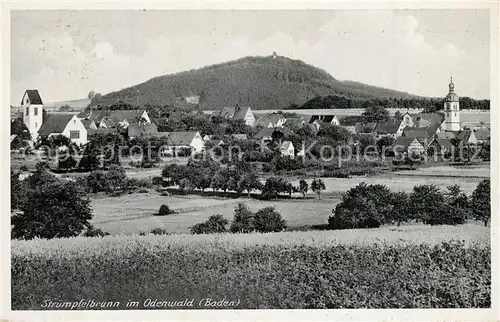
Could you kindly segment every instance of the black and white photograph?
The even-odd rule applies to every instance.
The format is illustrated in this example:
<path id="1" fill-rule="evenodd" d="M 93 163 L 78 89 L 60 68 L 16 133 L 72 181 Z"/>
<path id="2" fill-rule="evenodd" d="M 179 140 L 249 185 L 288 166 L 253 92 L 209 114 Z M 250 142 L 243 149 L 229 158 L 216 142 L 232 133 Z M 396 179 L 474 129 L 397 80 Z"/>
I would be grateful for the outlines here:
<path id="1" fill-rule="evenodd" d="M 164 318 L 174 319 L 167 311 L 197 313 L 197 319 L 209 319 L 211 312 L 264 312 L 268 318 L 281 319 L 276 310 L 300 310 L 306 320 L 318 311 L 330 314 L 347 309 L 423 309 L 473 309 L 468 316 L 481 320 L 498 320 L 498 281 L 492 256 L 498 248 L 498 38 L 498 2 L 483 2 L 482 6 L 440 8 L 392 7 L 300 7 L 186 8 L 123 6 L 105 7 L 7 6 L 3 10 L 3 105 L 10 118 L 10 159 L 4 158 L 1 169 L 10 168 L 10 184 L 1 189 L 6 211 L 2 223 L 6 297 L 1 315 L 9 319 L 17 312 L 32 312 L 34 318 L 66 314 L 121 312 L 121 319 L 144 318 L 151 312 L 164 312 Z"/>

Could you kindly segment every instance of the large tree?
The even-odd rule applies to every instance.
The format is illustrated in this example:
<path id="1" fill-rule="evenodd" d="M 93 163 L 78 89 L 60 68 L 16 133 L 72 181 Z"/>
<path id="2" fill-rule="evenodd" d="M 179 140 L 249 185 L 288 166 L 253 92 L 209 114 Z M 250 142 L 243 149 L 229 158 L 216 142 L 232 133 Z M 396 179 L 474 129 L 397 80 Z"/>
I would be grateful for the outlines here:
<path id="1" fill-rule="evenodd" d="M 474 191 L 471 197 L 470 205 L 472 210 L 473 215 L 476 220 L 480 220 L 487 226 L 489 221 L 491 217 L 491 209 L 490 186 L 490 179 L 483 179 L 478 185 Z"/>
<path id="2" fill-rule="evenodd" d="M 48 174 L 44 169 L 33 175 L 38 177 L 27 184 L 28 186 L 26 193 L 26 202 L 22 203 L 20 207 L 21 212 L 12 216 L 11 222 L 13 226 L 12 231 L 12 238 L 21 239 L 32 239 L 36 237 L 42 238 L 71 237 L 76 236 L 81 233 L 84 229 L 92 227 L 89 222 L 92 217 L 90 205 L 90 200 L 86 198 L 85 194 L 75 182 L 59 180 L 52 175 Z M 36 181 L 36 185 L 32 184 Z"/>
<path id="3" fill-rule="evenodd" d="M 370 105 L 365 108 L 365 110 L 362 115 L 366 117 L 368 121 L 373 122 L 383 122 L 387 121 L 389 117 L 389 113 L 387 109 L 385 107 L 378 105 Z"/>

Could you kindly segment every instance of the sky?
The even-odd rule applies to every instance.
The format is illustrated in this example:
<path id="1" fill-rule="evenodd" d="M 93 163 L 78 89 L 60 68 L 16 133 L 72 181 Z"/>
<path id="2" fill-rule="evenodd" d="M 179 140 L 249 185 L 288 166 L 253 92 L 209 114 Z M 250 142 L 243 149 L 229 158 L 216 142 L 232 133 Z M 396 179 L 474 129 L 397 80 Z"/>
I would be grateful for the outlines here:
<path id="1" fill-rule="evenodd" d="M 482 99 L 490 96 L 489 63 L 490 49 L 489 14 L 488 10 L 351 10 L 239 11 L 223 10 L 145 11 L 141 10 L 77 11 L 11 11 L 11 103 L 17 106 L 25 89 L 38 89 L 45 102 L 86 98 L 90 90 L 104 94 L 143 82 L 153 77 L 192 69 L 249 56 L 266 56 L 275 51 L 278 55 L 300 60 L 325 70 L 337 79 L 356 81 L 424 96 L 441 97 L 447 95 L 449 79 L 452 74 L 457 95 Z"/>

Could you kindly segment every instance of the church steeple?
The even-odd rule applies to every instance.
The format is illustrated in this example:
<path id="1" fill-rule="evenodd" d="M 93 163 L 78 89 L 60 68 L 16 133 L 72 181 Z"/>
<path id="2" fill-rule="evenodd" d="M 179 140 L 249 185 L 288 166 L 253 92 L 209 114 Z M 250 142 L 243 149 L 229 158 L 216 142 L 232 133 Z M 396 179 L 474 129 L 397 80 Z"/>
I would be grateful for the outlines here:
<path id="1" fill-rule="evenodd" d="M 454 87 L 453 78 L 454 77 L 450 76 L 449 91 L 451 93 L 455 92 L 454 91 Z"/>

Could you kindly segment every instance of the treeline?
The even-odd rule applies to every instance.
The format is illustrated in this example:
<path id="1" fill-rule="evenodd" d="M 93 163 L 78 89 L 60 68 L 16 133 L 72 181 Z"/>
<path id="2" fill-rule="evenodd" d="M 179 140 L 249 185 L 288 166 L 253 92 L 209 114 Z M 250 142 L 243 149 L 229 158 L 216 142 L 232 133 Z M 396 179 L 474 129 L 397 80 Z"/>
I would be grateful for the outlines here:
<path id="1" fill-rule="evenodd" d="M 450 225 L 463 224 L 469 219 L 481 220 L 486 226 L 491 218 L 490 203 L 490 180 L 486 179 L 480 182 L 470 197 L 466 196 L 458 185 L 449 186 L 445 192 L 434 185 L 425 185 L 415 186 L 411 193 L 401 192 L 393 192 L 383 185 L 368 185 L 364 183 L 350 189 L 342 196 L 342 200 L 333 210 L 333 215 L 328 219 L 329 228 L 334 229 L 375 228 L 385 224 L 399 224 L 411 221 L 415 221 L 431 225 Z"/>
<path id="2" fill-rule="evenodd" d="M 370 106 L 381 106 L 385 108 L 412 109 L 423 109 L 427 112 L 432 112 L 442 110 L 444 106 L 444 102 L 443 98 L 372 98 L 368 99 L 364 98 L 352 98 L 340 95 L 330 95 L 326 96 L 318 96 L 301 105 L 294 104 L 288 107 L 290 110 L 295 108 L 302 109 L 359 109 L 366 108 Z M 460 109 L 465 109 L 490 110 L 490 100 L 485 99 L 481 100 L 477 100 L 467 97 L 459 97 Z"/>

